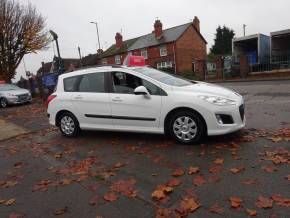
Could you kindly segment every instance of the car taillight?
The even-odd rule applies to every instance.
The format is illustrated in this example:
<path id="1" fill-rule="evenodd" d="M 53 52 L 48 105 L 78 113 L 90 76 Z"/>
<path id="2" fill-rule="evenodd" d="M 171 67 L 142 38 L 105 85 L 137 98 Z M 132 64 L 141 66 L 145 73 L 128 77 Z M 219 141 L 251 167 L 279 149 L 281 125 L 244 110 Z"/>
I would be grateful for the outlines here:
<path id="1" fill-rule="evenodd" d="M 56 99 L 57 95 L 51 95 L 49 96 L 48 97 L 46 103 L 46 107 L 47 109 L 49 104 L 55 97 Z"/>

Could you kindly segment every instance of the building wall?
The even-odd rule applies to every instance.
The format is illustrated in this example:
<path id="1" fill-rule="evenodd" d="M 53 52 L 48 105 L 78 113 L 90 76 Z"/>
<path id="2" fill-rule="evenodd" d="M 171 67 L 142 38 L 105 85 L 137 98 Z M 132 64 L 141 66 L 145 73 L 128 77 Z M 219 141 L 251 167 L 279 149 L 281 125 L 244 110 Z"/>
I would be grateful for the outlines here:
<path id="1" fill-rule="evenodd" d="M 176 44 L 176 56 L 177 68 L 177 72 L 183 72 L 192 70 L 192 62 L 195 61 L 202 61 L 206 60 L 206 44 L 201 38 L 194 28 L 190 26 L 177 41 Z M 199 63 L 198 66 L 202 66 Z M 202 69 L 196 69 L 199 70 L 204 70 Z"/>

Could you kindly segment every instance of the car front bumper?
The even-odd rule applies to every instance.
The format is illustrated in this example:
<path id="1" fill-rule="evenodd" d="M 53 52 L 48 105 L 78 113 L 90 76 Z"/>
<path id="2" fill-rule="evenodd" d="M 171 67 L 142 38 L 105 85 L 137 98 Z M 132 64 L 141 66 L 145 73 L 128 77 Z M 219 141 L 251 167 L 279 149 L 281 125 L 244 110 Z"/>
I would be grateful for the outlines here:
<path id="1" fill-rule="evenodd" d="M 7 103 L 10 105 L 14 105 L 21 104 L 29 102 L 33 101 L 32 100 L 31 96 L 29 96 L 25 98 L 13 97 L 7 97 L 6 100 L 7 98 Z"/>
<path id="2" fill-rule="evenodd" d="M 244 110 L 244 105 L 243 103 L 241 104 L 236 106 L 228 107 L 224 107 L 220 108 L 216 107 L 214 111 L 208 119 L 206 119 L 207 124 L 208 128 L 208 135 L 222 135 L 238 131 L 239 130 L 244 128 L 246 124 L 246 120 Z M 218 115 L 219 114 L 229 115 L 232 117 L 233 123 L 231 124 L 220 124 L 217 119 L 216 115 Z"/>

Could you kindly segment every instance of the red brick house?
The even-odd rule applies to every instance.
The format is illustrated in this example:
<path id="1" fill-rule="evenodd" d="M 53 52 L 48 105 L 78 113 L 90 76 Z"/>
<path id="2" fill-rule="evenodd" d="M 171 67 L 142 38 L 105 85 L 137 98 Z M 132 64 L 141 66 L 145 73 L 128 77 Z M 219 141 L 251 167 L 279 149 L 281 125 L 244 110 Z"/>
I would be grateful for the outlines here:
<path id="1" fill-rule="evenodd" d="M 145 57 L 146 64 L 154 68 L 171 69 L 172 72 L 179 73 L 190 71 L 196 72 L 199 76 L 203 78 L 204 66 L 205 66 L 204 62 L 206 59 L 206 41 L 200 32 L 200 24 L 199 20 L 196 16 L 193 21 L 182 25 L 163 30 L 161 20 L 156 20 L 154 24 L 154 30 L 149 34 L 132 39 L 123 41 L 123 36 L 118 32 L 115 37 L 116 43 L 104 52 L 101 56 L 101 64 L 122 64 L 125 58 L 128 54 L 141 55 Z"/>

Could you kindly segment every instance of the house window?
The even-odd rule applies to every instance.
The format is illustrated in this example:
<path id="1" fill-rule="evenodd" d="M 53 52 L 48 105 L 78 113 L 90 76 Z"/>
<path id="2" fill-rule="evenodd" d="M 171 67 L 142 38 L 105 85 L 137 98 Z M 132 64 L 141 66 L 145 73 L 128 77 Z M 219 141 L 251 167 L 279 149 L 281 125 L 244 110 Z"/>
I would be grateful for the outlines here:
<path id="1" fill-rule="evenodd" d="M 167 61 L 165 62 L 161 62 L 157 63 L 157 69 L 168 68 L 172 68 L 173 66 L 173 65 L 172 61 Z"/>
<path id="2" fill-rule="evenodd" d="M 104 58 L 103 60 L 102 58 L 102 63 L 103 65 L 107 65 L 108 64 L 107 59 L 108 58 Z"/>
<path id="3" fill-rule="evenodd" d="M 166 45 L 162 45 L 161 47 L 160 45 L 160 56 L 167 56 L 167 50 Z"/>
<path id="4" fill-rule="evenodd" d="M 116 55 L 115 58 L 115 64 L 121 64 L 121 56 L 120 55 Z"/>
<path id="5" fill-rule="evenodd" d="M 147 49 L 142 49 L 141 52 L 141 56 L 145 57 L 144 58 L 144 59 L 148 59 L 148 56 Z"/>

